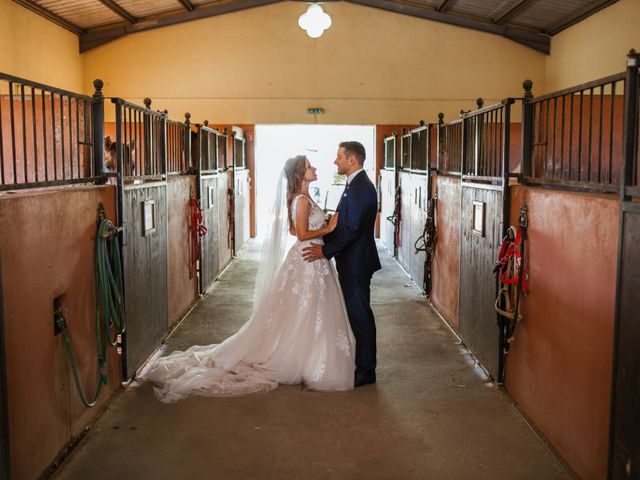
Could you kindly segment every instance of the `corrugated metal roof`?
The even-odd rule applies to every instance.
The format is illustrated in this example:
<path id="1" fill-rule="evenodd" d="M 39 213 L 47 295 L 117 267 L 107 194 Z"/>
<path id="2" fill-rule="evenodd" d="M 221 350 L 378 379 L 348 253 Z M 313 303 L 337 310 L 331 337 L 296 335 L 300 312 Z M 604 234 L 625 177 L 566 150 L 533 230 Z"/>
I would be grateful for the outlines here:
<path id="1" fill-rule="evenodd" d="M 121 22 L 122 18 L 103 5 L 103 4 L 95 0 L 33 0 L 33 3 L 45 9 L 82 29 L 86 30 L 100 26 Z"/>
<path id="2" fill-rule="evenodd" d="M 145 18 L 160 15 L 169 12 L 174 12 L 183 9 L 182 5 L 176 0 L 117 0 L 118 4 L 137 18 Z"/>
<path id="3" fill-rule="evenodd" d="M 353 3 L 502 35 L 548 54 L 550 46 L 550 36 L 617 1 L 612 0 L 379 0 L 344 0 Z M 283 0 L 13 0 L 21 5 L 78 34 L 82 52 L 126 34 L 207 17 L 278 2 Z M 144 22 L 153 18 L 154 22 Z"/>

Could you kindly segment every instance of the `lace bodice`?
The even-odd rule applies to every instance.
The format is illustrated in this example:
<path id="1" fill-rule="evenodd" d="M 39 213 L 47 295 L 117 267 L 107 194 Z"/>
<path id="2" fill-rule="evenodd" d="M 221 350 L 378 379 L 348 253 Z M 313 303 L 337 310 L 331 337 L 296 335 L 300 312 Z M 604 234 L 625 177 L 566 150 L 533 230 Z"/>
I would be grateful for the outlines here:
<path id="1" fill-rule="evenodd" d="M 317 205 L 313 201 L 309 200 L 310 201 L 309 224 L 308 226 L 309 230 L 317 230 L 321 228 L 326 224 L 325 220 L 325 216 L 323 210 Z M 301 197 L 303 197 L 306 195 L 297 195 L 292 202 L 292 217 L 295 223 L 297 208 L 298 203 Z"/>

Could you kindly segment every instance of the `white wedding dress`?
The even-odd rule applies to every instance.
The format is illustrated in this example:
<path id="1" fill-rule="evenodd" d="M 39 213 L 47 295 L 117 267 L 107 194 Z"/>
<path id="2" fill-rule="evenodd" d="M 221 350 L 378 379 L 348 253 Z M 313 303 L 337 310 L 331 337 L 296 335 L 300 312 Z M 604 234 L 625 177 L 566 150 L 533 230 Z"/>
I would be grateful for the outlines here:
<path id="1" fill-rule="evenodd" d="M 227 396 L 269 391 L 281 384 L 305 384 L 309 389 L 321 391 L 342 391 L 352 389 L 354 380 L 354 343 L 335 269 L 328 259 L 323 259 L 313 262 L 304 262 L 301 250 L 311 242 L 322 243 L 321 237 L 313 240 L 295 242 L 250 318 L 237 333 L 218 345 L 194 346 L 184 352 L 178 351 L 152 361 L 140 374 L 141 379 L 153 382 L 156 395 L 162 402 L 171 403 L 190 395 L 213 396 Z M 324 212 L 312 202 L 309 217 L 309 230 L 317 230 L 325 225 Z M 294 219 L 300 195 L 293 200 L 292 213 Z"/>

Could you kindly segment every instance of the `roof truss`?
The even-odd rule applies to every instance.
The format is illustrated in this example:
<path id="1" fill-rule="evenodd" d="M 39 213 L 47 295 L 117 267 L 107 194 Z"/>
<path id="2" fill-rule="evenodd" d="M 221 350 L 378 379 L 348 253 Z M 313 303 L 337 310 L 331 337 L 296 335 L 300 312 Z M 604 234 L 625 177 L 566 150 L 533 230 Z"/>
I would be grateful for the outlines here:
<path id="1" fill-rule="evenodd" d="M 595 0 L 585 1 L 582 9 L 571 16 L 560 21 L 550 22 L 542 28 L 524 24 L 517 17 L 535 7 L 545 6 L 545 0 L 514 0 L 510 8 L 494 17 L 472 15 L 461 13 L 469 2 L 461 3 L 457 0 L 442 0 L 429 2 L 428 0 L 343 0 L 352 3 L 416 17 L 500 35 L 544 53 L 550 53 L 550 37 L 612 4 L 618 0 Z M 120 17 L 123 21 L 96 28 L 84 28 L 65 19 L 62 10 L 56 14 L 55 2 L 47 2 L 47 8 L 41 7 L 38 0 L 13 0 L 17 3 L 78 35 L 80 40 L 80 51 L 83 52 L 129 34 L 256 7 L 276 3 L 284 0 L 212 0 L 208 3 L 200 4 L 191 0 L 175 0 L 176 9 L 171 12 L 157 14 L 144 18 L 140 18 L 120 5 L 119 0 L 96 0 Z M 482 5 L 487 0 L 476 0 L 478 5 Z"/>

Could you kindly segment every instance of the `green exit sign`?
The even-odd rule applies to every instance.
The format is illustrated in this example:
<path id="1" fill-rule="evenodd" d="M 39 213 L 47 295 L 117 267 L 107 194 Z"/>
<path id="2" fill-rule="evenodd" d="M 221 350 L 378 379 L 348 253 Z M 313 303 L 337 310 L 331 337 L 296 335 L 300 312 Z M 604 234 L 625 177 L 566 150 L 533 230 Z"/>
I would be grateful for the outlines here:
<path id="1" fill-rule="evenodd" d="M 307 108 L 307 113 L 310 114 L 316 115 L 319 114 L 323 114 L 324 112 L 324 108 Z"/>

